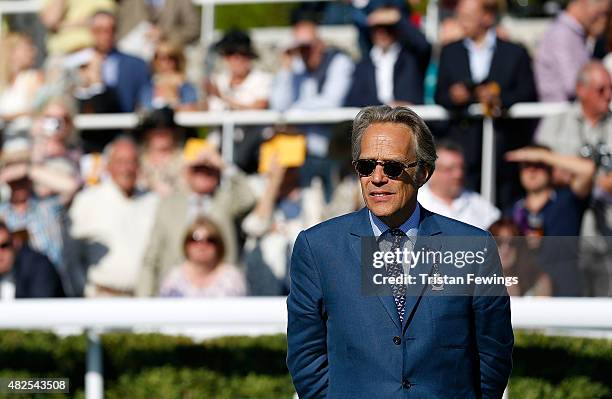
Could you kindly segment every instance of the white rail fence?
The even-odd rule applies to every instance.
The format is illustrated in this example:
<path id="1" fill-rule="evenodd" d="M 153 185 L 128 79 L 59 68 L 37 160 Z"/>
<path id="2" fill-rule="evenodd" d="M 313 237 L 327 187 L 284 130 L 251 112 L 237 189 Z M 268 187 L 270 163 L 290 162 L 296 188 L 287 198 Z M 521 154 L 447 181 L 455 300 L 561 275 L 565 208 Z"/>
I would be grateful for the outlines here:
<path id="1" fill-rule="evenodd" d="M 178 124 L 185 127 L 222 126 L 222 152 L 225 159 L 231 162 L 233 154 L 234 136 L 235 127 L 242 125 L 262 125 L 299 124 L 317 123 L 330 124 L 353 120 L 360 108 L 337 108 L 333 109 L 311 111 L 301 110 L 295 110 L 284 112 L 270 111 L 187 112 L 177 113 L 175 119 Z M 491 202 L 495 202 L 495 133 L 493 127 L 493 119 L 483 116 L 480 105 L 474 105 L 469 108 L 469 115 L 483 119 L 483 140 L 481 174 L 481 194 Z M 138 125 L 138 116 L 134 114 L 99 114 L 97 115 L 79 115 L 75 122 L 78 128 L 82 130 L 95 129 L 131 129 Z M 558 114 L 567 111 L 571 105 L 567 103 L 517 103 L 509 109 L 507 116 L 515 119 L 539 117 Z M 410 107 L 427 121 L 448 120 L 450 116 L 448 111 L 439 105 L 422 105 Z"/>
<path id="2" fill-rule="evenodd" d="M 0 329 L 47 330 L 69 328 L 87 332 L 88 343 L 85 382 L 86 399 L 99 399 L 104 397 L 102 350 L 99 335 L 105 331 L 120 330 L 168 331 L 189 334 L 189 329 L 197 328 L 215 336 L 232 335 L 255 335 L 285 332 L 287 323 L 285 297 L 261 297 L 257 298 L 211 299 L 68 299 L 22 300 L 0 303 Z M 571 330 L 574 335 L 592 336 L 593 331 L 612 332 L 612 298 L 511 298 L 513 329 L 543 329 L 550 333 L 556 330 L 564 331 Z"/>

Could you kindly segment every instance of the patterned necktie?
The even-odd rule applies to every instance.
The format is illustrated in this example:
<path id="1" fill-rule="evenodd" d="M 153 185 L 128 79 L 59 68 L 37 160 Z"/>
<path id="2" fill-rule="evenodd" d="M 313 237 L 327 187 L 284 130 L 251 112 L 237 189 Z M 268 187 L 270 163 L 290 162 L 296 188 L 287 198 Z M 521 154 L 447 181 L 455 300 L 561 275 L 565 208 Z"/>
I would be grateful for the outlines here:
<path id="1" fill-rule="evenodd" d="M 390 242 L 391 245 L 389 251 L 395 254 L 395 253 L 398 248 L 402 252 L 405 244 L 409 240 L 406 235 L 402 230 L 396 228 L 396 229 L 387 230 L 383 236 L 384 241 Z M 393 284 L 391 288 L 394 299 L 400 320 L 403 323 L 406 300 L 406 284 Z M 398 277 L 404 274 L 404 268 L 402 263 L 393 261 L 395 262 L 389 263 L 388 262 L 386 271 L 388 277 Z"/>

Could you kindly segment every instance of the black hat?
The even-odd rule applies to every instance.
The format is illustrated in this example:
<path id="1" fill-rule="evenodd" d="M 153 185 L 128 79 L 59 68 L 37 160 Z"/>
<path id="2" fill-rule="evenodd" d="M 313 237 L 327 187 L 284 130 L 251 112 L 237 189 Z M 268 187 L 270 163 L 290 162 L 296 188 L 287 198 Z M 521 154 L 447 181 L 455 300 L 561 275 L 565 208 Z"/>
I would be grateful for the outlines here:
<path id="1" fill-rule="evenodd" d="M 257 54 L 254 49 L 250 37 L 246 32 L 236 29 L 232 29 L 226 33 L 220 41 L 215 44 L 215 50 L 222 55 L 228 55 L 237 53 L 242 54 L 251 58 L 256 58 Z"/>
<path id="2" fill-rule="evenodd" d="M 175 130 L 178 126 L 174 119 L 174 110 L 168 107 L 163 108 L 155 109 L 144 115 L 141 120 L 136 130 L 138 134 L 144 133 L 149 130 L 158 128 L 163 129 L 170 129 Z"/>

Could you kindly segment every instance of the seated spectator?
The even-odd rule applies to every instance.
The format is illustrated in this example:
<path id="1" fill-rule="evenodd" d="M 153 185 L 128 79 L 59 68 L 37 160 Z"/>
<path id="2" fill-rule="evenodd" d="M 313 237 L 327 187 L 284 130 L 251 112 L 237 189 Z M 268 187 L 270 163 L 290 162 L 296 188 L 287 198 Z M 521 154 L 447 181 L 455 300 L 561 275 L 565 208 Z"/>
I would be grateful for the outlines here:
<path id="1" fill-rule="evenodd" d="M 283 168 L 275 160 L 268 171 L 266 187 L 255 208 L 242 222 L 242 230 L 248 237 L 245 249 L 247 253 L 245 259 L 248 290 L 250 295 L 286 295 L 288 291 L 288 273 L 289 257 L 294 242 L 299 232 L 322 221 L 325 202 L 319 179 L 313 181 L 310 187 L 300 187 L 299 168 Z"/>
<path id="2" fill-rule="evenodd" d="M 368 18 L 373 47 L 356 66 L 353 76 L 352 85 L 346 100 L 346 106 L 359 107 L 384 104 L 395 106 L 423 103 L 424 77 L 431 53 L 431 47 L 422 32 L 409 23 L 401 20 L 400 10 L 391 8 L 379 8 L 370 14 Z M 399 29 L 405 29 L 405 34 Z"/>
<path id="3" fill-rule="evenodd" d="M 63 55 L 92 46 L 94 41 L 89 28 L 90 18 L 98 11 L 114 12 L 116 5 L 114 0 L 44 0 L 39 15 L 41 21 L 48 31 L 47 36 L 47 53 L 53 56 Z"/>
<path id="4" fill-rule="evenodd" d="M 0 221 L 0 300 L 4 301 L 16 298 L 32 298 L 63 297 L 64 293 L 59 275 L 47 257 L 33 250 L 25 243 L 19 246 L 6 225 Z"/>
<path id="5" fill-rule="evenodd" d="M 112 88 L 104 84 L 104 77 L 103 72 L 104 58 L 101 54 L 90 48 L 77 52 L 64 58 L 64 73 L 71 76 L 72 81 L 68 80 L 69 84 L 63 91 L 72 95 L 77 102 L 79 113 L 84 114 L 109 113 L 116 113 L 120 112 L 120 107 L 118 98 Z M 92 135 L 92 131 L 87 131 L 88 135 Z M 107 131 L 101 133 L 107 135 Z"/>
<path id="6" fill-rule="evenodd" d="M 579 74 L 576 86 L 577 100 L 568 112 L 544 118 L 537 133 L 536 140 L 539 144 L 545 145 L 559 153 L 589 158 L 595 163 L 597 170 L 589 208 L 585 214 L 581 228 L 582 242 L 582 264 L 588 295 L 605 296 L 612 296 L 612 242 L 606 238 L 612 235 L 612 114 L 609 107 L 612 96 L 612 79 L 602 64 L 595 60 L 585 65 Z M 556 175 L 556 180 L 567 181 L 567 176 Z"/>
<path id="7" fill-rule="evenodd" d="M 591 59 L 591 52 L 587 45 L 587 37 L 589 29 L 600 17 L 605 15 L 609 7 L 609 0 L 571 0 L 564 11 L 558 16 L 540 40 L 535 56 L 535 74 L 540 100 L 546 102 L 555 102 L 573 100 L 576 94 L 575 86 L 580 69 Z"/>
<path id="8" fill-rule="evenodd" d="M 143 138 L 143 152 L 141 156 L 141 172 L 139 178 L 139 187 L 155 192 L 162 197 L 166 197 L 185 187 L 182 176 L 183 162 L 179 146 L 182 134 L 181 128 L 175 123 L 173 110 L 169 108 L 163 108 L 154 111 L 145 117 L 139 128 Z"/>
<path id="9" fill-rule="evenodd" d="M 41 112 L 33 122 L 31 130 L 32 146 L 32 158 L 33 162 L 42 162 L 49 159 L 60 158 L 64 160 L 73 168 L 75 177 L 79 175 L 78 170 L 80 160 L 82 153 L 80 139 L 73 120 L 74 114 L 74 102 L 70 99 L 66 97 L 58 97 L 50 100 L 46 103 Z"/>
<path id="10" fill-rule="evenodd" d="M 517 277 L 518 281 L 517 285 L 508 286 L 508 293 L 512 296 L 551 296 L 553 291 L 552 281 L 549 275 L 541 270 L 538 266 L 536 256 L 526 243 L 525 238 L 519 236 L 519 230 L 512 220 L 504 218 L 495 222 L 490 226 L 489 230 L 496 240 L 499 251 L 500 259 L 505 277 Z"/>
<path id="11" fill-rule="evenodd" d="M 155 296 L 159 291 L 161 279 L 170 269 L 184 260 L 183 245 L 183 235 L 190 223 L 202 215 L 214 221 L 219 228 L 225 245 L 225 263 L 236 264 L 238 257 L 238 237 L 234 227 L 237 220 L 250 210 L 255 203 L 255 199 L 245 175 L 233 165 L 226 164 L 212 147 L 203 140 L 191 139 L 186 142 L 183 158 L 184 164 L 183 171 L 187 190 L 174 193 L 162 200 L 155 217 L 153 232 L 146 251 L 141 273 L 138 279 L 137 296 Z"/>
<path id="12" fill-rule="evenodd" d="M 121 50 L 148 60 L 153 56 L 155 47 L 162 41 L 170 42 L 175 46 L 182 48 L 198 39 L 200 32 L 199 10 L 191 0 L 123 0 L 119 2 L 118 17 L 118 34 Z"/>
<path id="13" fill-rule="evenodd" d="M 482 229 L 486 229 L 501 216 L 501 212 L 494 206 L 477 193 L 466 189 L 464 185 L 464 176 L 465 166 L 462 148 L 456 143 L 449 141 L 439 141 L 436 145 L 437 158 L 435 170 L 427 184 L 421 187 L 418 193 L 418 201 L 427 209 L 436 213 L 473 225 Z"/>
<path id="14" fill-rule="evenodd" d="M 519 149 L 506 154 L 507 161 L 520 163 L 520 179 L 527 196 L 515 203 L 512 212 L 512 218 L 522 235 L 539 237 L 546 236 L 570 237 L 561 244 L 543 240 L 547 247 L 540 250 L 546 258 L 544 269 L 552 277 L 555 296 L 576 296 L 581 294 L 580 279 L 577 268 L 577 242 L 576 238 L 579 234 L 583 213 L 587 206 L 595 172 L 595 166 L 592 161 L 583 158 L 558 154 L 545 147 L 540 146 Z M 568 186 L 557 188 L 553 186 L 553 168 L 559 169 L 570 176 Z"/>
<path id="15" fill-rule="evenodd" d="M 21 116 L 29 116 L 34 110 L 38 92 L 44 83 L 43 73 L 34 67 L 36 62 L 37 50 L 31 38 L 21 33 L 10 33 L 4 37 L 0 43 L 0 117 L 5 123 L 10 122 Z"/>
<path id="16" fill-rule="evenodd" d="M 267 73 L 253 67 L 253 61 L 258 57 L 250 38 L 244 31 L 232 30 L 225 34 L 221 40 L 215 45 L 217 52 L 223 57 L 224 67 L 220 73 L 213 75 L 206 85 L 208 109 L 214 111 L 231 110 L 267 109 L 268 105 L 268 99 L 270 92 L 271 76 Z"/>
<path id="17" fill-rule="evenodd" d="M 270 102 L 271 108 L 278 111 L 297 110 L 323 110 L 342 106 L 350 87 L 354 66 L 350 57 L 340 50 L 326 45 L 319 36 L 317 21 L 307 14 L 294 16 L 293 31 L 294 44 L 282 54 L 279 71 L 274 80 Z M 327 158 L 332 131 L 330 126 L 312 124 L 298 127 L 306 135 L 307 145 L 307 158 L 302 170 L 302 185 L 308 185 L 313 177 L 318 176 L 323 179 L 327 198 L 331 197 L 333 163 Z"/>
<path id="18" fill-rule="evenodd" d="M 450 122 L 447 137 L 463 145 L 466 164 L 466 186 L 472 190 L 479 190 L 481 182 L 482 121 L 471 119 L 465 114 L 470 104 L 479 103 L 484 107 L 485 114 L 495 117 L 501 116 L 503 110 L 518 102 L 536 101 L 536 93 L 530 59 L 526 49 L 519 45 L 504 40 L 496 33 L 497 7 L 482 0 L 460 0 L 457 6 L 457 20 L 464 30 L 465 38 L 447 45 L 441 50 L 435 99 L 437 103 L 456 113 L 457 117 Z M 520 193 L 520 184 L 517 177 L 518 172 L 514 166 L 503 161 L 503 153 L 527 145 L 531 140 L 532 129 L 530 121 L 503 120 L 495 120 L 497 163 L 496 167 L 498 184 L 496 195 L 497 201 L 502 207 L 510 205 Z"/>
<path id="19" fill-rule="evenodd" d="M 244 274 L 234 265 L 223 262 L 225 247 L 219 229 L 211 220 L 204 218 L 198 218 L 194 223 L 190 225 L 183 239 L 183 248 L 185 261 L 173 268 L 163 280 L 159 295 L 165 297 L 208 297 L 241 296 L 246 295 L 246 286 Z"/>
<path id="20" fill-rule="evenodd" d="M 2 169 L 0 173 L 0 182 L 10 187 L 10 196 L 9 200 L 0 204 L 0 216 L 12 232 L 19 231 L 27 231 L 28 241 L 33 249 L 45 255 L 61 272 L 64 268 L 62 253 L 64 244 L 63 233 L 63 210 L 62 197 L 71 198 L 79 185 L 74 185 L 72 179 L 64 179 L 62 175 L 49 170 L 43 165 L 31 164 L 29 143 L 23 139 L 15 139 L 4 144 L 2 156 Z M 39 198 L 33 188 L 34 184 L 40 184 L 60 194 Z"/>
<path id="21" fill-rule="evenodd" d="M 147 64 L 141 59 L 128 55 L 117 50 L 115 37 L 116 29 L 116 17 L 110 12 L 97 12 L 91 19 L 91 31 L 93 35 L 95 55 L 101 61 L 98 70 L 101 75 L 100 81 L 104 86 L 104 90 L 109 90 L 117 101 L 119 112 L 133 112 L 137 107 L 140 94 L 150 81 L 150 73 Z M 99 94 L 98 90 L 93 94 Z"/>
<path id="22" fill-rule="evenodd" d="M 186 80 L 185 73 L 185 57 L 182 50 L 169 42 L 162 42 L 157 45 L 151 64 L 153 75 L 152 82 L 146 85 L 141 93 L 140 104 L 143 108 L 150 109 L 169 107 L 179 111 L 184 111 L 195 110 L 198 101 L 196 89 L 193 85 Z"/>
<path id="23" fill-rule="evenodd" d="M 99 185 L 87 188 L 77 195 L 69 211 L 69 233 L 70 241 L 67 247 L 67 261 L 73 286 L 78 294 L 83 293 L 88 297 L 127 296 L 133 295 L 147 243 L 150 236 L 158 200 L 156 195 L 140 191 L 136 186 L 139 166 L 137 145 L 128 137 L 119 137 L 109 145 L 105 152 L 108 173 L 110 177 Z"/>
<path id="24" fill-rule="evenodd" d="M 267 109 L 272 80 L 271 75 L 253 66 L 253 62 L 257 55 L 250 38 L 246 33 L 236 30 L 230 30 L 216 45 L 216 50 L 222 55 L 224 67 L 220 73 L 215 74 L 206 82 L 207 102 L 207 108 L 212 111 Z M 258 149 L 263 140 L 260 127 L 249 127 L 243 126 L 235 128 L 234 145 L 234 162 L 247 173 L 252 173 L 256 171 L 258 156 Z M 216 131 L 213 136 L 208 136 L 212 140 L 216 140 L 220 142 L 220 132 Z"/>

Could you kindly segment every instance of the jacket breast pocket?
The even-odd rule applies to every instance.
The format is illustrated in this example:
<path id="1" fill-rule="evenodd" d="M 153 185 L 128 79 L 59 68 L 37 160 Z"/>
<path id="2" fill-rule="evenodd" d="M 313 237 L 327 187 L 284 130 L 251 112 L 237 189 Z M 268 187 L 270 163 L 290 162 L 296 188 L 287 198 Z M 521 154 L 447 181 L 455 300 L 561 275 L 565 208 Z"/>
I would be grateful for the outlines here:
<path id="1" fill-rule="evenodd" d="M 432 316 L 434 331 L 434 338 L 440 347 L 447 348 L 466 348 L 469 344 L 473 328 L 472 326 L 471 297 L 461 297 L 437 296 L 435 297 L 428 297 Z"/>

